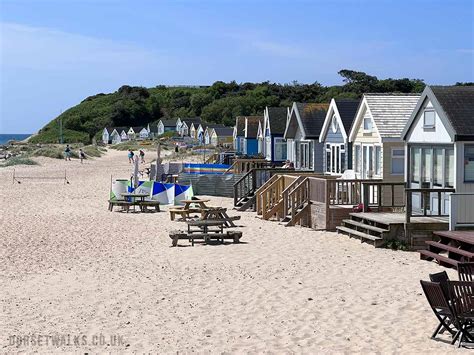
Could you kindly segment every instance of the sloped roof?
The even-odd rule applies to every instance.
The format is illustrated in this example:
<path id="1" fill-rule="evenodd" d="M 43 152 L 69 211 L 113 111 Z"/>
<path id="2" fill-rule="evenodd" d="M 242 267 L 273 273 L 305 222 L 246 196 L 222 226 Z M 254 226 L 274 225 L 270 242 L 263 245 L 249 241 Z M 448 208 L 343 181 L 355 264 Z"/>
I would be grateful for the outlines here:
<path id="1" fill-rule="evenodd" d="M 382 138 L 396 138 L 400 137 L 418 101 L 420 94 L 389 94 L 385 93 L 381 94 L 376 94 L 370 93 L 368 94 L 363 94 L 365 99 L 379 133 Z"/>
<path id="2" fill-rule="evenodd" d="M 116 127 L 105 127 L 105 129 L 109 135 L 112 133 L 115 128 Z"/>
<path id="3" fill-rule="evenodd" d="M 119 134 L 123 131 L 128 132 L 129 128 L 130 127 L 115 127 L 112 129 L 115 129 Z"/>
<path id="4" fill-rule="evenodd" d="M 135 127 L 131 127 L 135 133 L 139 133 L 141 130 L 145 128 L 146 127 L 141 126 L 137 126 Z"/>
<path id="5" fill-rule="evenodd" d="M 463 140 L 469 136 L 474 136 L 474 86 L 429 86 L 438 101 L 447 118 L 451 124 L 459 140 Z"/>
<path id="6" fill-rule="evenodd" d="M 215 133 L 216 133 L 218 137 L 229 137 L 233 136 L 233 127 L 217 127 L 213 128 L 213 129 Z"/>
<path id="7" fill-rule="evenodd" d="M 200 117 L 195 117 L 193 118 L 181 118 L 181 121 L 186 123 L 186 124 L 189 128 L 193 123 L 196 126 L 198 126 L 202 121 Z"/>
<path id="8" fill-rule="evenodd" d="M 285 107 L 267 107 L 270 124 L 271 132 L 273 134 L 282 134 L 285 132 L 287 120 L 287 115 L 288 109 Z"/>
<path id="9" fill-rule="evenodd" d="M 305 138 L 311 138 L 318 139 L 325 119 L 329 104 L 313 103 L 296 103 L 296 108 L 297 108 Z"/>
<path id="10" fill-rule="evenodd" d="M 356 115 L 360 102 L 360 100 L 342 99 L 335 99 L 336 106 L 345 130 L 347 132 L 349 132 Z"/>
<path id="11" fill-rule="evenodd" d="M 247 130 L 245 133 L 245 137 L 256 138 L 257 136 L 259 124 L 263 125 L 263 116 L 246 116 L 247 126 Z"/>
<path id="12" fill-rule="evenodd" d="M 235 124 L 236 132 L 236 136 L 244 136 L 245 122 L 245 116 L 237 116 L 236 119 L 236 126 Z"/>
<path id="13" fill-rule="evenodd" d="M 177 120 L 169 119 L 171 120 L 160 120 L 166 128 L 167 127 L 175 127 L 177 122 Z"/>

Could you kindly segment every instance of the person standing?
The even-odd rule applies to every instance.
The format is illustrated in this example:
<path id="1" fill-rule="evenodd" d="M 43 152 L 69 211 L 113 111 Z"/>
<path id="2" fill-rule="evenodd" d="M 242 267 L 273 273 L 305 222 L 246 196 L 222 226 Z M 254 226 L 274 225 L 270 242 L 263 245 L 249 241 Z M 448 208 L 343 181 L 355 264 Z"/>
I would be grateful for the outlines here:
<path id="1" fill-rule="evenodd" d="M 131 148 L 130 150 L 129 148 L 128 155 L 129 163 L 133 163 L 134 153 Z"/>
<path id="2" fill-rule="evenodd" d="M 81 149 L 83 148 L 79 149 L 79 155 L 81 164 L 83 163 L 83 159 L 87 158 L 85 156 L 85 155 L 84 151 Z"/>
<path id="3" fill-rule="evenodd" d="M 69 146 L 69 144 L 67 144 L 64 153 L 65 151 L 65 158 L 66 162 L 67 160 L 71 161 L 71 157 L 70 159 L 71 154 L 71 150 Z"/>
<path id="4" fill-rule="evenodd" d="M 141 163 L 145 163 L 145 153 L 144 151 L 140 149 L 139 151 L 140 161 Z"/>

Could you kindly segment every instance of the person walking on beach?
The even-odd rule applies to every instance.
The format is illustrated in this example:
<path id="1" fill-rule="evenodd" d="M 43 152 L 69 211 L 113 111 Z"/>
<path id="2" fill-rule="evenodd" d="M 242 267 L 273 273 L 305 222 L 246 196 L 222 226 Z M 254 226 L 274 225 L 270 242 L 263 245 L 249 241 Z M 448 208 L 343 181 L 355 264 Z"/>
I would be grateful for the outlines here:
<path id="1" fill-rule="evenodd" d="M 128 154 L 129 163 L 133 163 L 134 153 L 131 149 L 129 149 Z"/>
<path id="2" fill-rule="evenodd" d="M 79 149 L 79 155 L 81 164 L 83 163 L 83 159 L 87 158 L 85 156 L 85 155 L 84 151 L 81 149 Z"/>
<path id="3" fill-rule="evenodd" d="M 145 153 L 144 151 L 140 149 L 139 152 L 140 159 L 141 163 L 145 163 L 145 159 L 144 156 L 145 158 Z"/>
<path id="4" fill-rule="evenodd" d="M 67 160 L 71 161 L 71 157 L 70 159 L 71 154 L 71 150 L 69 146 L 70 145 L 66 145 L 65 152 L 64 150 L 65 154 L 65 158 L 66 162 Z"/>

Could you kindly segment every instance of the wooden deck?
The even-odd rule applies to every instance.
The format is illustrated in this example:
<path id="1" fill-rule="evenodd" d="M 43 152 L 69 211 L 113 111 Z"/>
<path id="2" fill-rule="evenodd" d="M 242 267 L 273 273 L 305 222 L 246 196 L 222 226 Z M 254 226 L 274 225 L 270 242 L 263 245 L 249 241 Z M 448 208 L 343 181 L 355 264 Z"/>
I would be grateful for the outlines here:
<path id="1" fill-rule="evenodd" d="M 362 212 L 358 213 L 350 213 L 352 215 L 372 221 L 376 223 L 387 224 L 385 225 L 394 224 L 405 224 L 406 218 L 405 213 L 387 212 Z M 411 217 L 410 223 L 420 224 L 431 223 L 436 223 L 434 224 L 443 223 L 449 223 L 448 217 L 435 217 L 437 216 L 430 217 Z"/>

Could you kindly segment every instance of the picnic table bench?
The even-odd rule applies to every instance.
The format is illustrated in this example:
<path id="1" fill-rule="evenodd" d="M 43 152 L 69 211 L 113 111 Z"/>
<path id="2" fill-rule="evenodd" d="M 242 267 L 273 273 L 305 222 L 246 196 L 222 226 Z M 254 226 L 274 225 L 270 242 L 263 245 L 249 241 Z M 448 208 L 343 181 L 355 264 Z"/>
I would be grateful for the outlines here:
<path id="1" fill-rule="evenodd" d="M 109 200 L 109 205 L 108 209 L 112 212 L 113 211 L 113 207 L 116 206 L 122 207 L 122 210 L 126 211 L 128 214 L 130 206 L 133 206 L 134 204 L 134 203 L 129 201 L 123 200 Z"/>
<path id="2" fill-rule="evenodd" d="M 179 231 L 172 231 L 169 235 L 172 240 L 172 246 L 177 246 L 179 239 L 187 239 L 194 246 L 195 240 L 203 240 L 206 245 L 211 240 L 217 240 L 224 244 L 224 239 L 232 239 L 234 243 L 238 243 L 242 235 L 242 232 L 231 231 L 223 232 L 224 221 L 202 220 L 198 221 L 187 221 L 188 228 L 187 232 L 178 230 Z"/>
<path id="3" fill-rule="evenodd" d="M 240 220 L 241 216 L 234 216 L 230 217 L 227 213 L 227 208 L 218 207 L 214 208 L 213 207 L 210 207 L 203 209 L 203 220 L 208 220 L 219 221 L 224 222 L 224 227 L 236 227 L 236 226 L 233 222 L 237 220 Z"/>
<path id="4" fill-rule="evenodd" d="M 187 208 L 187 209 L 182 206 L 176 206 L 169 209 L 168 210 L 170 214 L 170 218 L 172 222 L 173 221 L 175 220 L 176 215 L 180 215 L 182 219 L 186 221 L 190 216 L 191 213 L 202 213 L 200 208 Z"/>

